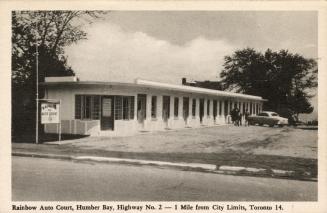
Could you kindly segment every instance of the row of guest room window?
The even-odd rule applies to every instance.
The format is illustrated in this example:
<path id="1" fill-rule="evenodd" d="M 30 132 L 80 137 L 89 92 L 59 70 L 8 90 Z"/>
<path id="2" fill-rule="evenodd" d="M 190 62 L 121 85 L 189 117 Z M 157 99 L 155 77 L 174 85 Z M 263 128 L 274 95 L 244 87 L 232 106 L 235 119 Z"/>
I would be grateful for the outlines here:
<path id="1" fill-rule="evenodd" d="M 83 119 L 98 120 L 100 119 L 101 103 L 101 95 L 75 95 L 75 119 Z M 114 96 L 114 116 L 115 120 L 133 120 L 135 115 L 134 111 L 135 101 L 135 96 Z M 213 115 L 214 119 L 217 115 L 228 115 L 228 101 L 206 100 L 207 102 L 206 106 L 207 108 L 206 112 L 207 116 L 210 116 L 211 104 L 213 104 Z M 187 97 L 183 97 L 182 102 L 183 100 L 183 117 L 186 118 L 190 116 L 189 107 L 189 101 L 192 100 L 191 114 L 194 118 L 196 115 L 196 99 L 191 99 Z M 170 96 L 162 96 L 162 118 L 165 119 L 170 118 Z M 139 111 L 143 111 L 144 114 L 137 113 L 137 118 L 141 117 L 146 118 L 146 95 L 138 96 L 137 109 Z M 151 118 L 157 118 L 157 96 L 151 96 Z M 173 101 L 174 101 L 174 116 L 176 119 L 179 115 L 179 103 L 180 99 L 178 97 L 174 97 Z M 259 112 L 259 104 L 249 103 L 249 109 L 250 114 L 254 113 L 255 114 Z M 204 116 L 204 103 L 205 99 L 200 99 L 200 111 L 199 109 L 200 116 Z M 241 102 L 236 104 L 229 104 L 230 108 L 230 111 L 235 107 L 241 108 Z M 248 106 L 244 102 L 242 108 L 243 115 Z M 222 109 L 222 105 L 224 101 L 224 112 Z"/>

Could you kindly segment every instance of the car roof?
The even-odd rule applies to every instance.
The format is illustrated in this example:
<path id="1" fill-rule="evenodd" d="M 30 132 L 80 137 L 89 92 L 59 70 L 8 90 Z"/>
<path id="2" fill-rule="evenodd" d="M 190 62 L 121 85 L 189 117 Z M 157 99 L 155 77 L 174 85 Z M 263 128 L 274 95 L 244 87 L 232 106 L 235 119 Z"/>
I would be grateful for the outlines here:
<path id="1" fill-rule="evenodd" d="M 278 114 L 278 113 L 271 111 L 263 111 L 260 113 L 271 113 L 269 114 L 274 113 Z"/>

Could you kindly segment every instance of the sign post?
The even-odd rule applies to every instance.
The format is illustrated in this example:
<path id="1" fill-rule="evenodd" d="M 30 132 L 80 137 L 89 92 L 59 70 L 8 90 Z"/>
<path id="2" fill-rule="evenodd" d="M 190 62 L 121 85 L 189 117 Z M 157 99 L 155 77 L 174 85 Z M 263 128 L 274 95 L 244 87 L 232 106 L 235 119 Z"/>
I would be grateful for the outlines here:
<path id="1" fill-rule="evenodd" d="M 58 140 L 61 141 L 61 125 L 60 112 L 60 108 L 61 100 L 57 100 L 43 99 L 41 104 L 41 124 L 49 124 L 54 123 L 52 124 L 57 124 Z"/>

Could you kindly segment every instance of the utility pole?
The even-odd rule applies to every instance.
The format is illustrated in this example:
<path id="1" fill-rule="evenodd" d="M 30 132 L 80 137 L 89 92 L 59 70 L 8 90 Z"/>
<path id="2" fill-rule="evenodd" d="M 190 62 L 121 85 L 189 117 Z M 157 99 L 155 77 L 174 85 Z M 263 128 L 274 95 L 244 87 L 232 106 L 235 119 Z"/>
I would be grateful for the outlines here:
<path id="1" fill-rule="evenodd" d="M 39 142 L 39 80 L 38 71 L 39 73 L 38 66 L 38 39 L 36 36 L 36 144 L 40 143 Z M 36 32 L 38 32 L 37 26 L 37 22 L 36 25 Z"/>

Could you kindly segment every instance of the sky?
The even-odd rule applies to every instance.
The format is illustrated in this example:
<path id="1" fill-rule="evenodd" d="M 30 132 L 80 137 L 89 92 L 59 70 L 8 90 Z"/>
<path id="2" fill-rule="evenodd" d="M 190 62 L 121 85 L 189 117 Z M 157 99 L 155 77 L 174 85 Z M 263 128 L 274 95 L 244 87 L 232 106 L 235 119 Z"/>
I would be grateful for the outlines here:
<path id="1" fill-rule="evenodd" d="M 195 11 L 113 11 L 108 13 L 104 19 L 96 20 L 93 24 L 84 26 L 88 38 L 66 48 L 66 53 L 68 57 L 68 62 L 81 80 L 133 82 L 135 78 L 139 78 L 163 82 L 181 84 L 181 78 L 185 77 L 189 80 L 219 80 L 219 73 L 221 72 L 224 56 L 232 54 L 235 50 L 250 47 L 262 52 L 269 48 L 273 50 L 287 49 L 293 53 L 298 53 L 310 58 L 317 58 L 317 13 L 313 11 Z"/>

